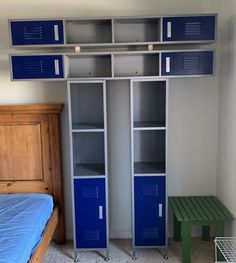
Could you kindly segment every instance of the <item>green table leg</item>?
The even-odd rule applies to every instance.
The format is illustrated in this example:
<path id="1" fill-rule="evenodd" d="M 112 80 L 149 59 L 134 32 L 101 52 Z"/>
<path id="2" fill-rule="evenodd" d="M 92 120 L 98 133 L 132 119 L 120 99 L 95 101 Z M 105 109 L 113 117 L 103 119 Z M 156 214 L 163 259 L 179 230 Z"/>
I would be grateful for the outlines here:
<path id="1" fill-rule="evenodd" d="M 174 241 L 181 241 L 181 224 L 177 219 L 175 215 L 174 216 L 174 239 L 173 237 Z"/>
<path id="2" fill-rule="evenodd" d="M 220 222 L 216 222 L 215 225 L 215 233 L 216 237 L 223 237 L 224 235 L 224 221 L 218 221 Z M 219 249 L 217 249 L 217 260 L 220 261 L 225 261 L 225 259 L 221 253 Z"/>
<path id="3" fill-rule="evenodd" d="M 210 239 L 210 226 L 208 225 L 203 225 L 202 228 L 202 240 L 205 241 L 209 241 Z"/>
<path id="4" fill-rule="evenodd" d="M 191 261 L 191 224 L 184 222 L 182 224 L 182 263 L 190 263 Z"/>

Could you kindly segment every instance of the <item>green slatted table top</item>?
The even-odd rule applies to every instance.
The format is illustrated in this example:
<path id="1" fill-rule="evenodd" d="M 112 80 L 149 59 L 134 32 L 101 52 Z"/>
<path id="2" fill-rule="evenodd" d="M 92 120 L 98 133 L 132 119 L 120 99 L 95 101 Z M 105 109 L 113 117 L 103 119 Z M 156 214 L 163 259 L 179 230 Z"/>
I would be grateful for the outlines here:
<path id="1" fill-rule="evenodd" d="M 233 220 L 234 218 L 233 216 L 225 206 L 214 196 L 185 196 L 183 197 L 179 196 L 177 197 L 169 197 L 169 203 L 173 210 L 176 217 L 178 221 L 185 222 L 192 222 L 213 221 L 218 221 Z"/>

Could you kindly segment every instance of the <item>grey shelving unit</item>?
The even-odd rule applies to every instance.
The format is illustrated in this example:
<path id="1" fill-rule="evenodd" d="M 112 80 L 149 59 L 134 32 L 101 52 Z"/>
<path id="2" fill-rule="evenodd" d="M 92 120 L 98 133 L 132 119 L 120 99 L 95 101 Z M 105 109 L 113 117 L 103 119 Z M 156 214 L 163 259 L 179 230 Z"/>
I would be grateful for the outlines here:
<path id="1" fill-rule="evenodd" d="M 78 257 L 77 252 L 84 250 L 106 250 L 105 260 L 109 260 L 109 229 L 108 224 L 109 220 L 108 199 L 108 178 L 107 155 L 107 134 L 106 101 L 106 86 L 105 81 L 95 81 L 88 80 L 84 81 L 70 81 L 67 88 L 68 92 L 70 132 L 71 178 L 73 206 L 74 238 L 75 260 L 77 261 Z"/>
<path id="2" fill-rule="evenodd" d="M 165 258 L 167 256 L 167 228 L 165 224 L 167 217 L 167 191 L 166 187 L 167 175 L 167 118 L 168 114 L 167 110 L 168 104 L 168 81 L 163 79 L 162 80 L 152 79 L 148 80 L 140 79 L 140 80 L 131 80 L 130 95 L 131 129 L 131 159 L 132 175 L 131 173 L 132 187 L 133 243 L 133 258 L 136 258 L 136 249 L 141 248 L 158 247 L 164 249 Z M 142 199 L 142 205 L 138 202 Z M 139 205 L 144 206 L 140 210 Z M 153 211 L 150 214 L 146 211 Z M 157 214 L 155 211 L 159 211 Z"/>
<path id="3" fill-rule="evenodd" d="M 217 14 L 199 14 L 195 15 L 184 15 L 137 17 L 75 18 L 41 19 L 25 19 L 9 20 L 9 25 L 12 47 L 21 49 L 63 47 L 62 53 L 36 54 L 20 54 L 10 55 L 11 80 L 15 80 L 67 81 L 69 117 L 70 148 L 72 198 L 75 259 L 79 250 L 106 250 L 105 260 L 109 258 L 108 251 L 109 236 L 108 183 L 107 116 L 106 103 L 106 85 L 116 89 L 123 85 L 130 91 L 130 126 L 126 129 L 130 132 L 132 203 L 132 223 L 133 255 L 134 259 L 136 249 L 155 247 L 162 248 L 167 258 L 168 211 L 167 188 L 168 166 L 167 150 L 168 128 L 168 78 L 213 76 L 214 72 L 215 53 L 214 49 L 191 49 L 183 47 L 175 49 L 181 44 L 207 44 L 216 42 Z M 75 48 L 81 52 L 65 52 L 65 48 Z M 169 48 L 174 44 L 176 48 Z"/>

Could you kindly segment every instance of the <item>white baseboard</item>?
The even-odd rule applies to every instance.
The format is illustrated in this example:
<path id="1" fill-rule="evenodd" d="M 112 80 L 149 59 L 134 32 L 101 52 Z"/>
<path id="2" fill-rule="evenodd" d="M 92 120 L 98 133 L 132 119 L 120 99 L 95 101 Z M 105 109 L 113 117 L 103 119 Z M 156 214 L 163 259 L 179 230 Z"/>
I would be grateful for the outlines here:
<path id="1" fill-rule="evenodd" d="M 131 232 L 111 232 L 110 235 L 110 239 L 131 239 L 132 237 L 132 236 Z"/>

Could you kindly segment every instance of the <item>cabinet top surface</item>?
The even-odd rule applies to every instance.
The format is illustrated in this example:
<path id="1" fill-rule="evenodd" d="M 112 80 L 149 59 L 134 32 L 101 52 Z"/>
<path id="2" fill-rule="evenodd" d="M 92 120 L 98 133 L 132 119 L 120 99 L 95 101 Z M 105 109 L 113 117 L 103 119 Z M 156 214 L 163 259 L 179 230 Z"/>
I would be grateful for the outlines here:
<path id="1" fill-rule="evenodd" d="M 62 110 L 63 106 L 63 104 L 29 104 L 27 105 L 1 105 L 0 108 L 0 114 L 25 113 L 58 113 Z"/>

